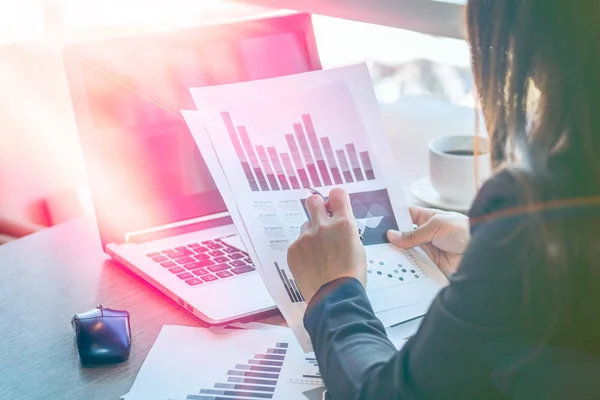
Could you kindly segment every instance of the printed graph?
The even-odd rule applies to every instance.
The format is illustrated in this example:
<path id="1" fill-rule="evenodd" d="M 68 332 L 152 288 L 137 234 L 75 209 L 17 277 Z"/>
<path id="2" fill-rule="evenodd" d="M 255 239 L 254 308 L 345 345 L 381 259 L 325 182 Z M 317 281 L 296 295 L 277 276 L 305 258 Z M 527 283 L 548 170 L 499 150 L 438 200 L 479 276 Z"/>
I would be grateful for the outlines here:
<path id="1" fill-rule="evenodd" d="M 362 232 L 362 241 L 365 246 L 388 243 L 386 232 L 391 229 L 397 230 L 398 228 L 389 196 L 387 190 L 383 189 L 375 191 L 356 193 L 349 194 L 353 213 L 360 231 Z"/>
<path id="2" fill-rule="evenodd" d="M 318 366 L 317 359 L 313 357 L 308 357 L 304 359 L 308 364 L 314 368 L 314 371 L 303 375 L 304 378 L 317 379 L 322 379 Z"/>
<path id="3" fill-rule="evenodd" d="M 299 369 L 296 376 L 291 377 L 288 382 L 293 384 L 308 385 L 312 386 L 310 389 L 302 390 L 302 393 L 307 400 L 324 400 L 324 394 L 326 391 L 319 368 L 317 361 L 315 357 L 306 357 L 303 364 L 299 366 Z"/>
<path id="4" fill-rule="evenodd" d="M 362 241 L 365 246 L 388 243 L 386 232 L 391 229 L 397 230 L 398 228 L 392 206 L 386 189 L 381 190 L 353 193 L 349 194 L 353 212 L 355 218 L 360 232 L 362 236 Z M 308 218 L 309 216 L 304 200 L 300 200 Z"/>
<path id="5" fill-rule="evenodd" d="M 277 343 L 271 348 L 267 348 L 264 353 L 255 354 L 253 359 L 248 360 L 246 364 L 236 364 L 233 369 L 227 371 L 227 382 L 215 383 L 213 388 L 202 389 L 196 394 L 188 394 L 186 400 L 239 400 L 262 399 L 272 399 L 278 382 L 289 344 L 290 343 Z"/>
<path id="6" fill-rule="evenodd" d="M 326 136 L 318 136 L 311 114 L 302 114 L 298 120 L 290 125 L 290 131 L 282 134 L 287 145 L 286 151 L 279 151 L 273 146 L 253 143 L 245 125 L 236 125 L 229 112 L 221 112 L 221 117 L 248 183 L 252 191 L 273 191 L 301 189 L 308 186 L 317 187 L 336 185 L 376 179 L 369 151 L 358 151 L 354 143 L 348 143 L 334 150 L 330 138 Z"/>
<path id="7" fill-rule="evenodd" d="M 303 297 L 298 289 L 294 280 L 289 278 L 288 277 L 286 271 L 280 268 L 279 264 L 276 262 L 273 263 L 277 271 L 281 281 L 288 295 L 291 302 L 296 303 L 304 302 L 305 301 Z"/>

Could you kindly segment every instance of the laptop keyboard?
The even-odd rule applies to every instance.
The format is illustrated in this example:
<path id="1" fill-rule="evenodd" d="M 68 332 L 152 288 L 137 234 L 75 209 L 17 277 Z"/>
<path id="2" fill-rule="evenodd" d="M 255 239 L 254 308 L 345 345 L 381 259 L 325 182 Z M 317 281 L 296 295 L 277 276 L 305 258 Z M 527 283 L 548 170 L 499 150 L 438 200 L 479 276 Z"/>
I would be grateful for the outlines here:
<path id="1" fill-rule="evenodd" d="M 196 286 L 204 283 L 216 281 L 247 273 L 256 270 L 248 254 L 225 244 L 218 239 L 185 245 L 147 254 L 148 257 L 187 283 L 191 286 Z"/>

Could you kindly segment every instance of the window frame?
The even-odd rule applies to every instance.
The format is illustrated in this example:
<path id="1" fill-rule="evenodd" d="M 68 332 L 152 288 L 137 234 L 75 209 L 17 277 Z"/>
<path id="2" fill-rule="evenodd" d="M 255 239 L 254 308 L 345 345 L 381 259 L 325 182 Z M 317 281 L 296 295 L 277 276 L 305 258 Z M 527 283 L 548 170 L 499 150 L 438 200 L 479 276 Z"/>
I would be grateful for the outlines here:
<path id="1" fill-rule="evenodd" d="M 455 1 L 433 0 L 240 0 L 244 2 L 275 8 L 281 8 L 329 16 L 403 29 L 430 35 L 466 40 L 465 15 L 466 6 Z"/>

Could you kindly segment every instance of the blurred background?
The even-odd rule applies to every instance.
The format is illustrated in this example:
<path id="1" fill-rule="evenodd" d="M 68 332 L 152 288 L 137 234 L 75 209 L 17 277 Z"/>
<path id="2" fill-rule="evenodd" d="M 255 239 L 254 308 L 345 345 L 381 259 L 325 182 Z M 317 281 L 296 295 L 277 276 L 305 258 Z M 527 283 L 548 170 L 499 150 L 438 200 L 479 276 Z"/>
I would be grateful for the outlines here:
<path id="1" fill-rule="evenodd" d="M 63 44 L 137 33 L 165 31 L 228 20 L 267 11 L 265 7 L 240 2 L 215 0 L 0 0 L 0 244 L 49 226 L 93 213 L 61 52 Z M 324 69 L 359 62 L 367 62 L 372 75 L 375 91 L 384 111 L 384 118 L 391 133 L 400 126 L 413 128 L 404 134 L 418 135 L 420 129 L 439 129 L 439 124 L 433 128 L 424 111 L 433 104 L 437 107 L 436 118 L 445 115 L 473 115 L 473 86 L 469 62 L 468 46 L 464 40 L 430 35 L 418 32 L 318 15 L 314 15 L 313 22 L 321 59 Z M 401 147 L 402 135 L 392 135 L 396 145 Z M 418 124 L 402 118 L 419 118 Z"/>

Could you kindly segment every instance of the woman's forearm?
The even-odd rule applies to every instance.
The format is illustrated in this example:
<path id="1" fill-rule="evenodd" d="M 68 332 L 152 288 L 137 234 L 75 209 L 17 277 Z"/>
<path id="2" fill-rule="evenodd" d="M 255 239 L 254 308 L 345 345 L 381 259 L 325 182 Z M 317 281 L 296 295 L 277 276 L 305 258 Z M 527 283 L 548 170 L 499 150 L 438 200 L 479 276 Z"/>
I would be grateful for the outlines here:
<path id="1" fill-rule="evenodd" d="M 394 346 L 387 337 L 385 329 L 374 313 L 361 283 L 353 278 L 341 278 L 324 286 L 311 302 L 305 317 L 305 325 L 311 337 L 317 359 L 331 399 L 343 399 L 347 400 L 362 399 L 398 399 L 399 393 L 397 382 L 402 373 L 398 368 L 400 360 L 395 359 L 398 354 Z"/>

